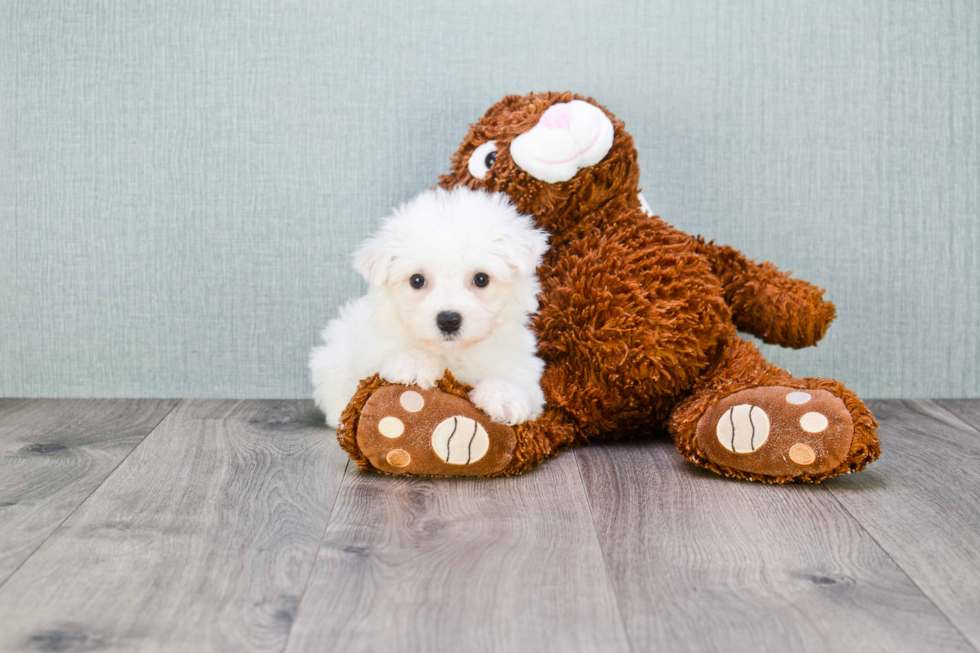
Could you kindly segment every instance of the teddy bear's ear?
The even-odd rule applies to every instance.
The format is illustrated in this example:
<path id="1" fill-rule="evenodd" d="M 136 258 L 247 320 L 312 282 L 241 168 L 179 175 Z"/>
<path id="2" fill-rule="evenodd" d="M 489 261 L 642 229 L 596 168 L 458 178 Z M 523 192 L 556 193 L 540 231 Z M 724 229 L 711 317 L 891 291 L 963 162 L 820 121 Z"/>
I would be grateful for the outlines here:
<path id="1" fill-rule="evenodd" d="M 363 276 L 371 286 L 376 287 L 384 285 L 388 280 L 389 275 L 394 258 L 394 252 L 392 248 L 390 239 L 384 230 L 379 234 L 368 239 L 359 246 L 354 255 L 354 269 Z"/>

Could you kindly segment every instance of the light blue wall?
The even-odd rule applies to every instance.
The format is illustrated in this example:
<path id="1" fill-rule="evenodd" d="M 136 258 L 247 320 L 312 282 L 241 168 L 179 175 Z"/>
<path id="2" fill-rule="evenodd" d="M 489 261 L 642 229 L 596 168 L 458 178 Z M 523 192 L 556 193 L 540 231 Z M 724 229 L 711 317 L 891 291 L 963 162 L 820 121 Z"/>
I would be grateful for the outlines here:
<path id="1" fill-rule="evenodd" d="M 769 357 L 799 375 L 837 376 L 866 396 L 980 396 L 980 215 L 980 4 L 972 0 L 786 2 L 775 0 L 603 3 L 582 0 L 413 3 L 393 1 L 171 0 L 132 2 L 9 0 L 0 3 L 0 395 L 301 397 L 310 394 L 304 364 L 315 335 L 339 303 L 363 290 L 349 266 L 348 253 L 390 206 L 435 183 L 470 122 L 505 93 L 570 89 L 597 97 L 626 122 L 640 150 L 644 192 L 653 209 L 680 228 L 729 243 L 826 287 L 841 316 L 819 348 L 797 353 L 767 347 Z"/>

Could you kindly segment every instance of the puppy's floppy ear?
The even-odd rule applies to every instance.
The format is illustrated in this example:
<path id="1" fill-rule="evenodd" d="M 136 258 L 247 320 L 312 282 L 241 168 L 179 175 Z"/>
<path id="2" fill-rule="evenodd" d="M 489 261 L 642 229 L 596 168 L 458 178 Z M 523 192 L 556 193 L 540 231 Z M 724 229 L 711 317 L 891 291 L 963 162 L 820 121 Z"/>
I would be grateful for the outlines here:
<path id="1" fill-rule="evenodd" d="M 372 286 L 383 286 L 388 280 L 391 266 L 395 256 L 388 234 L 383 229 L 381 233 L 366 240 L 359 246 L 354 255 L 354 267 L 368 282 Z"/>
<path id="2" fill-rule="evenodd" d="M 507 230 L 497 238 L 497 242 L 501 245 L 502 253 L 505 260 L 516 269 L 520 276 L 529 276 L 535 272 L 548 248 L 548 232 L 535 227 L 531 219 L 521 215 L 520 218 L 512 222 Z"/>

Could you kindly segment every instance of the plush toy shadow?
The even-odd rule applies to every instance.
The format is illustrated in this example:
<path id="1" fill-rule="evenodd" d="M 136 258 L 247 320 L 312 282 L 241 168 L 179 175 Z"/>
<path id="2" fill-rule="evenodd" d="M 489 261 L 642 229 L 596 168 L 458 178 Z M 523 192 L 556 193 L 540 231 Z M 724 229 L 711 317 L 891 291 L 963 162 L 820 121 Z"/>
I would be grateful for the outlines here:
<path id="1" fill-rule="evenodd" d="M 376 377 L 364 380 L 344 413 L 337 435 L 341 444 L 362 469 L 396 474 L 494 476 L 520 473 L 570 447 L 597 441 L 670 432 L 682 457 L 725 476 L 772 483 L 813 482 L 861 470 L 881 453 L 873 415 L 857 397 L 836 380 L 795 377 L 765 360 L 756 347 L 736 335 L 739 329 L 770 343 L 795 348 L 811 346 L 823 336 L 836 313 L 819 288 L 783 273 L 768 263 L 756 263 L 734 249 L 680 232 L 646 211 L 639 196 L 637 151 L 622 122 L 592 99 L 564 92 L 504 97 L 470 128 L 439 185 L 447 189 L 459 186 L 507 193 L 516 207 L 551 233 L 551 249 L 538 272 L 542 286 L 540 309 L 533 322 L 546 368 L 542 381 L 547 403 L 545 413 L 535 421 L 511 427 L 495 423 L 467 400 L 468 389 L 449 374 L 433 389 L 392 385 Z"/>

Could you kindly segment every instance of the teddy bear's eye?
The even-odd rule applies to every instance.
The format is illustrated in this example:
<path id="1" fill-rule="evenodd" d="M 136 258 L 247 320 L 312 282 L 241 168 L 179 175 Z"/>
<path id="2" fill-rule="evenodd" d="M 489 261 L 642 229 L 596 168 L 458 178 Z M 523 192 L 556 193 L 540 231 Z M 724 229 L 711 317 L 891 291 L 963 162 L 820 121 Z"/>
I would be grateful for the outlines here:
<path id="1" fill-rule="evenodd" d="M 410 283 L 412 287 L 416 289 L 420 289 L 426 285 L 426 281 L 423 275 L 419 274 L 414 274 L 410 279 Z"/>
<path id="2" fill-rule="evenodd" d="M 488 141 L 475 149 L 469 159 L 467 166 L 469 173 L 474 177 L 478 179 L 483 179 L 496 160 L 497 152 L 495 141 Z"/>
<path id="3" fill-rule="evenodd" d="M 485 273 L 481 272 L 475 275 L 473 281 L 474 285 L 480 288 L 486 287 L 490 280 L 489 276 Z"/>

